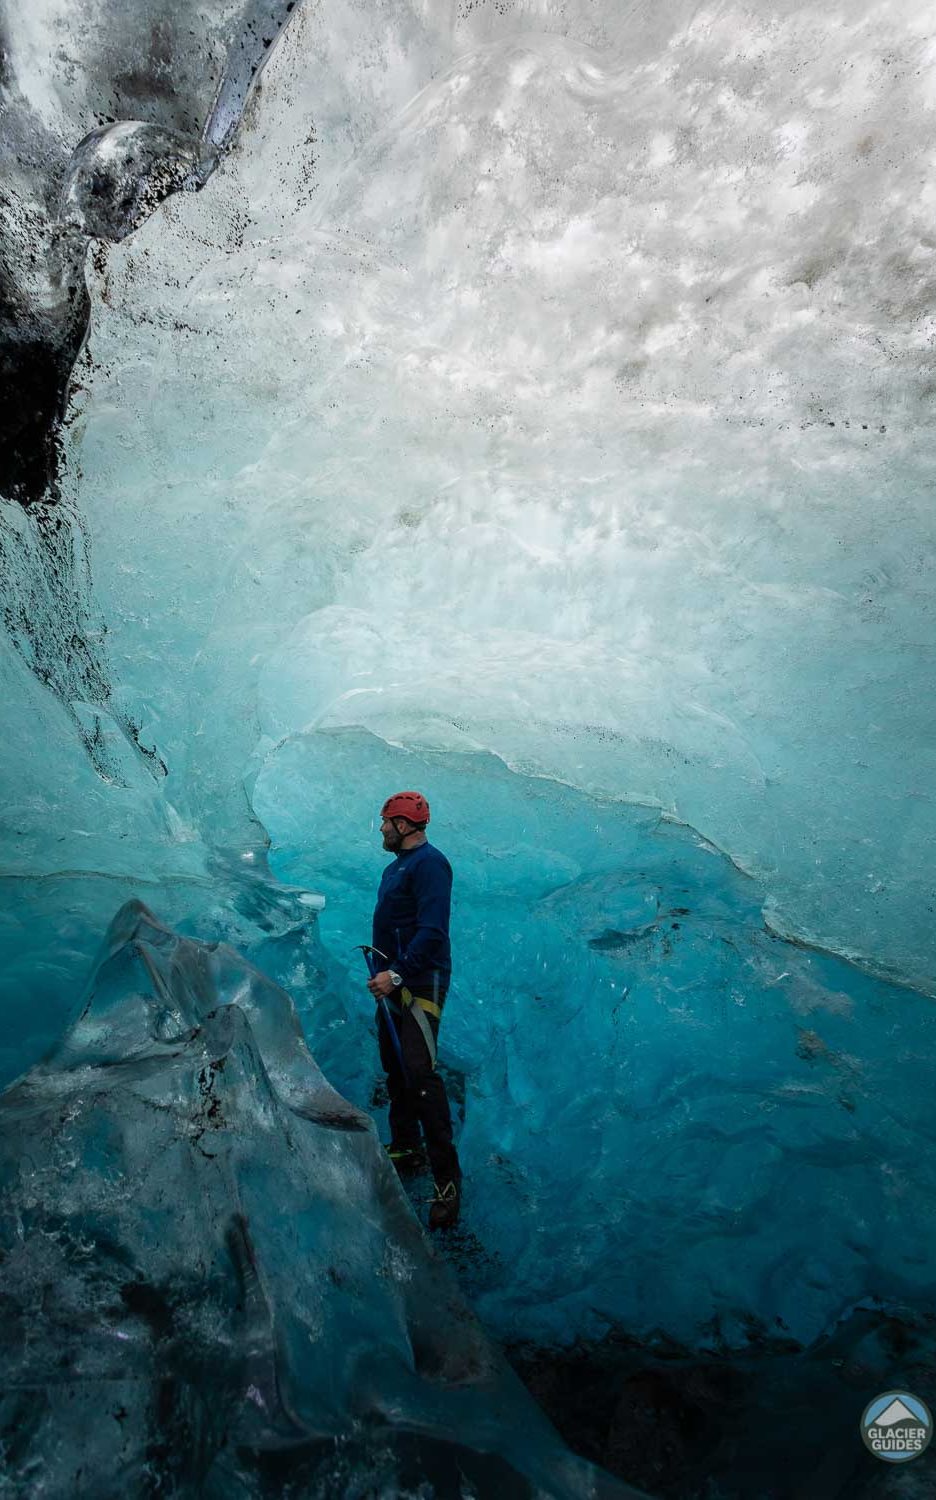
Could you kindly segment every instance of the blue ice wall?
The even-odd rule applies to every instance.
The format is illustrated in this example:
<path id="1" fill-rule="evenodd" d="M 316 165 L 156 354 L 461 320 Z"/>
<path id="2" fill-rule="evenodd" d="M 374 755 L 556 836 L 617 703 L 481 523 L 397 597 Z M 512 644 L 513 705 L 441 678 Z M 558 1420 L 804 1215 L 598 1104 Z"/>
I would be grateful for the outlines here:
<path id="1" fill-rule="evenodd" d="M 369 895 L 384 860 L 367 794 L 371 785 L 421 785 L 438 811 L 429 830 L 456 867 L 454 941 L 458 961 L 443 1033 L 443 1059 L 464 1082 L 461 1152 L 469 1179 L 467 1222 L 497 1257 L 477 1289 L 481 1313 L 503 1335 L 564 1342 L 620 1324 L 644 1336 L 660 1330 L 695 1347 L 743 1347 L 759 1332 L 810 1344 L 857 1305 L 931 1306 L 933 1174 L 927 1158 L 932 1109 L 926 1080 L 936 1015 L 929 999 L 881 981 L 834 957 L 781 939 L 763 922 L 763 889 L 697 834 L 647 809 L 597 802 L 570 788 L 509 772 L 493 756 L 406 753 L 363 733 L 300 735 L 271 755 L 254 787 L 254 804 L 272 835 L 271 867 L 290 883 L 315 879 L 327 902 L 319 921 L 324 945 L 345 968 L 346 1017 L 308 1012 L 307 1024 L 330 1077 L 365 1104 L 374 1070 L 365 1043 L 368 1004 L 351 947 L 367 930 Z"/>
<path id="2" fill-rule="evenodd" d="M 553 782 L 518 776 L 490 755 L 415 755 L 362 732 L 300 735 L 271 756 L 253 788 L 253 803 L 272 835 L 268 876 L 266 857 L 216 858 L 204 878 L 145 880 L 71 874 L 5 880 L 4 1079 L 41 1057 L 80 1008 L 90 953 L 115 906 L 136 891 L 185 933 L 231 942 L 294 996 L 306 1036 L 327 1076 L 349 1098 L 369 1109 L 378 1077 L 370 1000 L 354 944 L 367 939 L 373 890 L 383 864 L 370 788 L 415 782 L 435 804 L 434 837 L 455 865 L 455 975 L 441 1047 L 469 1179 L 465 1221 L 489 1253 L 470 1284 L 484 1319 L 499 1335 L 563 1343 L 620 1324 L 645 1337 L 660 1330 L 695 1347 L 742 1347 L 764 1330 L 808 1345 L 857 1306 L 920 1309 L 932 1305 L 929 1059 L 934 1021 L 930 999 L 776 935 L 763 921 L 761 888 L 696 833 L 646 808 L 602 803 Z"/>

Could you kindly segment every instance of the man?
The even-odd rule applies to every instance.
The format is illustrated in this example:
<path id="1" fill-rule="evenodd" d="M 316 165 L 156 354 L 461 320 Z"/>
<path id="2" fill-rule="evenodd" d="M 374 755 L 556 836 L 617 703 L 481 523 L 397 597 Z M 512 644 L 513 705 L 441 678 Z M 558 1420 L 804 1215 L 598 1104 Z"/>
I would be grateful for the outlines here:
<path id="1" fill-rule="evenodd" d="M 393 795 L 383 805 L 381 831 L 384 849 L 396 856 L 382 876 L 374 913 L 372 945 L 388 964 L 367 983 L 374 998 L 387 1000 L 396 1033 L 395 1040 L 382 1013 L 378 1009 L 378 1030 L 381 1062 L 387 1074 L 391 1139 L 387 1150 L 401 1176 L 420 1171 L 424 1163 L 420 1126 L 436 1189 L 429 1216 L 430 1229 L 454 1226 L 460 1214 L 461 1170 L 453 1140 L 451 1114 L 443 1080 L 436 1069 L 436 1046 L 440 1019 L 451 976 L 449 929 L 452 870 L 447 858 L 427 840 L 425 830 L 431 816 L 428 803 L 421 793 L 409 791 Z"/>

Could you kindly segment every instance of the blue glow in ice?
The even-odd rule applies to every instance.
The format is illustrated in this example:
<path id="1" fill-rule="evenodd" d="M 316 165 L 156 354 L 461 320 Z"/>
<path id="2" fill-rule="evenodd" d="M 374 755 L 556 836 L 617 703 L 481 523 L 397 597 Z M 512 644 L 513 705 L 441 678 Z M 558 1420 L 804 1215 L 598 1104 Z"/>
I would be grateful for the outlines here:
<path id="1" fill-rule="evenodd" d="M 67 1494 L 78 1462 L 51 1351 L 67 1350 L 79 1413 L 123 1352 L 137 1384 L 99 1457 L 105 1475 L 143 1463 L 160 1424 L 154 1369 L 171 1385 L 172 1422 L 225 1496 L 230 1451 L 199 1405 L 216 1349 L 231 1340 L 222 1407 L 253 1454 L 380 1417 L 394 1443 L 417 1430 L 415 1457 L 360 1448 L 336 1484 L 453 1474 L 453 1412 L 412 1360 L 413 1297 L 396 1284 L 392 1246 L 406 1243 L 443 1324 L 450 1290 L 367 1132 L 341 1132 L 295 1105 L 310 1076 L 382 1122 L 372 1011 L 359 958 L 383 861 L 375 820 L 388 791 L 418 785 L 433 802 L 431 834 L 455 866 L 454 979 L 440 1037 L 466 1175 L 461 1282 L 489 1336 L 568 1349 L 606 1332 L 714 1362 L 798 1355 L 846 1405 L 860 1384 L 838 1491 L 848 1494 L 860 1401 L 932 1357 L 934 1181 L 930 1082 L 936 986 L 933 659 L 933 25 L 914 0 L 747 6 L 590 0 L 315 6 L 103 0 L 76 19 L 66 0 L 1 3 L 8 182 L 0 260 L 19 268 L 0 315 L 26 379 L 26 348 L 56 372 L 84 329 L 74 236 L 109 235 L 87 262 L 92 332 L 75 368 L 66 418 L 25 476 L 43 475 L 61 441 L 60 493 L 25 509 L 20 489 L 1 496 L 0 1072 L 6 1092 L 8 1275 L 23 1321 L 6 1385 L 44 1393 L 24 1448 Z M 536 1476 L 587 1485 L 544 1427 L 513 1447 L 499 1372 L 465 1421 L 464 1451 Z M 220 1094 L 228 1177 L 201 1157 L 195 1138 Z M 317 1344 L 348 1359 L 333 1385 L 302 1341 L 314 1324 Z M 84 1012 L 94 953 L 117 912 L 119 925 Z M 159 918 L 141 937 L 126 910 L 136 900 Z"/>

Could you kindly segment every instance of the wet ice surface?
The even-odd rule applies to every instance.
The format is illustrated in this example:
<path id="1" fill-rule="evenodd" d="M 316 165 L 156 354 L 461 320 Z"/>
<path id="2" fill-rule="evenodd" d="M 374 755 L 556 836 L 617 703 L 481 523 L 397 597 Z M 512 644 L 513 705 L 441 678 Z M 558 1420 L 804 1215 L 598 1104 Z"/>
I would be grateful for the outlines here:
<path id="1" fill-rule="evenodd" d="M 3 1094 L 0 1291 L 4 1312 L 2 1368 L 5 1491 L 17 1495 L 355 1495 L 374 1492 L 457 1493 L 588 1495 L 627 1493 L 568 1454 L 469 1312 L 443 1262 L 431 1254 L 366 1117 L 329 1088 L 309 1053 L 289 997 L 227 947 L 178 938 L 137 903 L 128 903 L 113 922 L 79 1015 L 53 1054 Z"/>

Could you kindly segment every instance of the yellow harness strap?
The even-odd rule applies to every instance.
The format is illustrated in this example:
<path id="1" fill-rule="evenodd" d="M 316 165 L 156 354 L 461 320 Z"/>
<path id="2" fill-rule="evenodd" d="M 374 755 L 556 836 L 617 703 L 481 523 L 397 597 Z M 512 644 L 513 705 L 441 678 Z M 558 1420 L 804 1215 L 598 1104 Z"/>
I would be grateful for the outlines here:
<path id="1" fill-rule="evenodd" d="M 441 1018 L 441 1007 L 434 1002 L 422 997 L 414 996 L 405 986 L 401 988 L 400 996 L 403 1007 L 413 1007 L 414 1018 L 417 1022 L 426 1042 L 433 1068 L 436 1064 L 436 1043 L 428 1023 L 420 1012 L 425 1012 Z"/>
<path id="2" fill-rule="evenodd" d="M 441 1006 L 432 1001 L 422 997 L 412 996 L 411 998 L 413 1003 L 425 1011 L 437 1018 L 441 1018 L 442 1010 Z"/>

